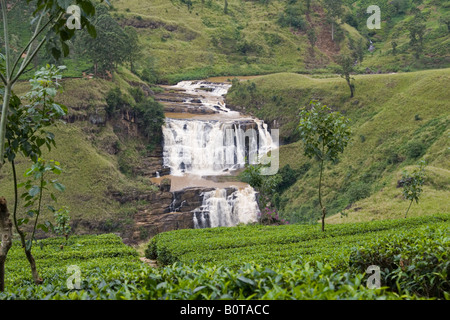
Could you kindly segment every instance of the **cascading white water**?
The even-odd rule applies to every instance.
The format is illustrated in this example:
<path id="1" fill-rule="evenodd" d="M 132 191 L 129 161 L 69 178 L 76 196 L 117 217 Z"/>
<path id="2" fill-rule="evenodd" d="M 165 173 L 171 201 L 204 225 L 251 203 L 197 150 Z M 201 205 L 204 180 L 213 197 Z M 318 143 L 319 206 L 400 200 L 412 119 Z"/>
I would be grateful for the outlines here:
<path id="1" fill-rule="evenodd" d="M 204 107 L 217 111 L 217 120 L 179 119 L 167 118 L 163 129 L 164 144 L 163 151 L 164 165 L 171 168 L 171 175 L 177 176 L 192 175 L 222 175 L 245 166 L 246 158 L 248 162 L 255 164 L 261 156 L 272 150 L 276 146 L 264 122 L 256 119 L 242 117 L 239 113 L 226 108 L 223 97 L 232 85 L 198 81 L 182 81 L 173 87 L 183 89 L 188 94 L 195 95 L 196 100 L 200 99 Z M 257 221 L 258 208 L 255 191 L 250 185 L 245 188 L 237 189 L 227 196 L 227 189 L 217 189 L 203 194 L 203 205 L 194 211 L 194 224 L 196 228 L 227 226 L 234 226 L 240 223 L 247 223 Z"/>
<path id="2" fill-rule="evenodd" d="M 249 186 L 244 189 L 238 190 L 227 196 L 227 189 L 218 189 L 204 193 L 202 206 L 194 211 L 194 227 L 197 228 L 213 227 L 230 226 L 234 226 L 241 222 L 245 224 L 257 221 L 257 216 L 259 209 L 256 200 L 256 195 L 254 189 Z"/>
<path id="3" fill-rule="evenodd" d="M 163 157 L 164 165 L 171 168 L 171 174 L 178 176 L 188 173 L 203 175 L 215 175 L 244 167 L 246 156 L 253 165 L 260 157 L 272 149 L 272 139 L 266 128 L 260 123 L 253 129 L 243 130 L 239 122 L 227 121 L 215 121 L 175 119 L 167 119 L 163 131 L 164 140 Z M 246 139 L 248 136 L 248 144 Z"/>

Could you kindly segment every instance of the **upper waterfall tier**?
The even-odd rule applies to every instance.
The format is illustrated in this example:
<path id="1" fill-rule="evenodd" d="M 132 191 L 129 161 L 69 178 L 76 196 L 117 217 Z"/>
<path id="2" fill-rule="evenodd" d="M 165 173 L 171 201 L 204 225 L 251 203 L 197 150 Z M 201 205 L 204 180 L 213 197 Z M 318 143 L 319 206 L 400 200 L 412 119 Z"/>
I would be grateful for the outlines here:
<path id="1" fill-rule="evenodd" d="M 214 113 L 205 118 L 192 117 L 187 113 L 177 114 L 177 118 L 171 118 L 169 113 L 163 128 L 164 146 L 163 153 L 164 165 L 170 168 L 172 175 L 179 176 L 189 173 L 200 175 L 218 175 L 244 167 L 246 162 L 255 164 L 270 151 L 277 146 L 268 130 L 267 126 L 263 121 L 243 116 L 238 112 L 232 111 L 227 108 L 224 101 L 224 96 L 232 85 L 225 83 L 218 83 L 203 81 L 183 81 L 174 86 L 166 87 L 166 94 L 163 103 L 178 101 L 187 106 L 196 105 L 187 111 L 195 110 L 198 114 L 200 109 L 209 110 Z M 187 118 L 182 118 L 184 114 Z"/>
<path id="2" fill-rule="evenodd" d="M 261 121 L 213 121 L 173 119 L 167 118 L 163 128 L 164 144 L 163 153 L 164 165 L 171 168 L 171 175 L 182 175 L 186 172 L 201 175 L 215 175 L 245 167 L 246 160 L 253 164 L 269 152 L 273 146 L 273 142 L 265 124 Z"/>
<path id="3" fill-rule="evenodd" d="M 169 113 L 170 118 L 173 113 L 178 118 L 182 118 L 213 119 L 217 119 L 217 117 L 232 119 L 240 119 L 245 118 L 239 112 L 233 111 L 227 108 L 224 101 L 224 96 L 232 85 L 225 83 L 218 83 L 203 81 L 180 81 L 177 85 L 171 86 L 165 86 L 165 92 L 156 94 L 155 99 L 164 105 L 166 114 Z"/>

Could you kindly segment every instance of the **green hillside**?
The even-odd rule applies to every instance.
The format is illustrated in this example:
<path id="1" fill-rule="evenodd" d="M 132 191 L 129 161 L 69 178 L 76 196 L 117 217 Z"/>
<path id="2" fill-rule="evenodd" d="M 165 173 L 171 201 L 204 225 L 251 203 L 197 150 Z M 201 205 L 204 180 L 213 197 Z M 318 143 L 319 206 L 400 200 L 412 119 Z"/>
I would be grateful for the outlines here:
<path id="1" fill-rule="evenodd" d="M 344 0 L 332 28 L 328 0 L 311 0 L 309 10 L 305 1 L 295 0 L 290 1 L 280 0 L 256 1 L 228 0 L 225 12 L 224 0 L 174 0 L 136 1 L 112 0 L 108 11 L 121 27 L 132 26 L 138 34 L 141 50 L 134 66 L 136 74 L 141 75 L 151 72 L 153 81 L 162 83 L 224 75 L 228 76 L 266 74 L 277 72 L 326 73 L 335 71 L 336 56 L 341 53 L 361 52 L 354 57 L 358 62 L 357 71 L 361 73 L 408 71 L 450 67 L 449 41 L 450 1 L 420 0 L 369 0 Z M 30 9 L 23 0 L 15 4 L 10 14 L 13 21 L 18 21 L 11 26 L 13 52 L 22 45 L 31 33 L 30 27 L 22 22 L 23 18 L 31 15 Z M 77 40 L 81 35 L 77 34 L 70 47 L 72 51 L 70 56 L 59 61 L 68 66 L 69 76 L 81 76 L 83 72 L 93 72 L 93 65 L 81 44 Z M 369 30 L 366 25 L 369 16 L 366 12 L 369 5 L 378 5 L 381 10 L 381 29 Z M 411 26 L 420 25 L 422 29 L 420 37 L 421 53 L 416 57 L 416 44 L 411 45 Z M 35 66 L 51 59 L 49 55 L 43 52 L 34 61 Z M 368 52 L 371 41 L 375 51 Z M 418 9 L 420 13 L 420 20 L 417 16 Z"/>
<path id="2" fill-rule="evenodd" d="M 111 190 L 116 191 L 151 188 L 145 180 L 127 177 L 139 164 L 149 142 L 131 138 L 117 132 L 117 123 L 106 121 L 105 126 L 93 126 L 88 120 L 91 116 L 105 118 L 106 94 L 118 85 L 128 101 L 134 102 L 128 88 L 147 85 L 140 77 L 147 71 L 152 75 L 152 82 L 163 83 L 221 75 L 231 78 L 238 75 L 264 74 L 283 71 L 291 73 L 278 73 L 255 79 L 256 88 L 235 85 L 228 95 L 228 103 L 241 111 L 255 115 L 270 124 L 280 126 L 282 142 L 281 163 L 295 169 L 298 182 L 274 197 L 277 207 L 294 222 L 314 219 L 317 205 L 315 190 L 318 168 L 302 156 L 302 148 L 295 131 L 299 107 L 305 106 L 314 98 L 347 114 L 353 121 L 354 139 L 338 165 L 329 167 L 324 186 L 330 215 L 349 209 L 347 220 L 372 219 L 401 215 L 404 203 L 396 186 L 402 168 L 410 168 L 423 156 L 429 161 L 429 178 L 420 206 L 413 206 L 411 215 L 448 211 L 448 162 L 447 158 L 448 117 L 446 110 L 447 91 L 442 86 L 449 77 L 449 69 L 400 74 L 356 75 L 356 99 L 349 100 L 345 82 L 333 74 L 337 68 L 333 61 L 337 55 L 368 46 L 367 40 L 372 41 L 376 50 L 371 54 L 364 48 L 363 62 L 356 66 L 357 72 L 410 70 L 448 66 L 448 32 L 446 24 L 449 7 L 448 1 L 376 1 L 382 11 L 382 29 L 369 31 L 365 25 L 367 16 L 363 11 L 368 5 L 367 0 L 344 1 L 341 14 L 334 27 L 333 42 L 326 1 L 312 1 L 310 10 L 303 1 L 228 1 L 226 14 L 223 1 L 112 1 L 108 11 L 122 27 L 131 26 L 137 31 L 142 49 L 132 73 L 127 64 L 120 65 L 109 81 L 100 79 L 74 79 L 64 81 L 65 92 L 58 99 L 70 108 L 70 117 L 83 120 L 57 129 L 59 146 L 52 155 L 70 168 L 63 179 L 73 192 L 61 196 L 72 207 L 76 218 L 92 220 L 98 226 L 107 223 L 109 231 L 122 228 L 115 222 L 118 218 L 127 224 L 136 207 L 120 208 L 116 199 L 111 199 Z M 419 8 L 426 22 L 423 53 L 418 59 L 414 57 L 414 48 L 409 45 L 409 23 L 417 13 L 413 8 Z M 83 72 L 92 72 L 92 64 L 74 40 L 70 57 L 57 61 L 68 66 L 66 77 L 81 76 Z M 19 47 L 31 30 L 26 24 L 12 23 L 12 45 Z M 30 15 L 30 9 L 19 1 L 9 13 L 13 22 Z M 313 29 L 317 39 L 313 50 L 307 32 Z M 9 200 L 13 193 L 7 182 L 1 186 Z M 36 61 L 36 65 L 48 60 L 49 56 L 43 51 Z M 390 51 L 393 39 L 397 42 L 396 54 Z M 84 154 L 82 161 L 66 154 Z M 120 144 L 121 150 L 114 155 L 110 151 Z M 24 85 L 16 87 L 16 91 L 25 91 Z M 19 169 L 23 171 L 26 166 L 19 163 Z M 336 222 L 343 220 L 336 217 L 330 218 Z M 69 140 L 78 142 L 75 147 Z"/>
<path id="3" fill-rule="evenodd" d="M 60 161 L 63 173 L 56 178 L 67 188 L 64 193 L 55 193 L 58 198 L 58 205 L 65 205 L 69 207 L 75 233 L 119 232 L 124 236 L 129 233 L 134 224 L 133 216 L 146 202 L 131 199 L 125 204 L 120 203 L 120 197 L 136 194 L 152 193 L 156 188 L 149 180 L 132 173 L 130 168 L 139 166 L 149 144 L 148 140 L 137 130 L 124 121 L 108 117 L 105 110 L 107 106 L 106 95 L 113 88 L 120 87 L 127 101 L 135 103 L 129 92 L 132 87 L 131 83 L 137 86 L 145 84 L 125 69 L 121 69 L 115 74 L 113 82 L 100 79 L 63 79 L 62 84 L 63 91 L 57 95 L 56 100 L 69 108 L 66 124 L 59 124 L 49 130 L 55 134 L 56 146 L 50 153 L 44 148 L 43 159 Z M 0 175 L 1 180 L 0 194 L 6 197 L 11 209 L 14 202 L 14 192 L 11 165 L 6 165 Z M 23 175 L 33 163 L 20 157 L 16 161 L 19 184 L 25 181 Z M 20 96 L 30 89 L 28 82 L 20 82 L 15 89 L 15 93 Z M 53 214 L 45 208 L 42 212 L 42 221 L 48 220 L 53 221 Z M 19 199 L 18 215 L 25 214 L 24 203 Z M 44 205 L 54 205 L 47 192 Z"/>
<path id="4" fill-rule="evenodd" d="M 142 54 L 145 61 L 149 61 L 158 73 L 160 81 L 176 81 L 188 78 L 204 78 L 209 76 L 262 74 L 285 71 L 294 72 L 308 72 L 312 69 L 320 71 L 333 66 L 336 54 L 346 52 L 360 45 L 365 55 L 359 70 L 364 73 L 367 67 L 376 72 L 406 71 L 416 69 L 446 67 L 450 66 L 449 45 L 449 32 L 446 22 L 450 13 L 450 1 L 418 1 L 400 0 L 390 2 L 386 0 L 370 1 L 344 1 L 338 24 L 335 28 L 334 42 L 331 38 L 331 28 L 327 18 L 327 9 L 325 1 L 312 1 L 309 12 L 304 1 L 252 1 L 228 0 L 227 14 L 224 14 L 224 1 L 200 1 L 162 0 L 149 2 L 113 0 L 113 15 L 123 25 L 130 25 L 137 28 L 140 38 L 146 49 Z M 413 20 L 416 6 L 423 12 L 426 26 L 423 53 L 419 60 L 415 58 L 409 45 L 409 21 Z M 365 22 L 369 16 L 365 11 L 369 5 L 379 4 L 382 14 L 381 30 L 368 30 Z M 317 39 L 312 53 L 307 30 L 314 30 Z M 375 52 L 368 52 L 369 41 L 373 41 Z M 392 41 L 397 43 L 396 54 L 392 54 Z"/>
<path id="5" fill-rule="evenodd" d="M 297 140 L 295 128 L 299 121 L 298 115 L 300 108 L 307 107 L 311 100 L 318 100 L 350 118 L 353 131 L 353 139 L 336 165 L 329 164 L 325 171 L 324 194 L 330 216 L 347 209 L 348 217 L 340 219 L 340 215 L 330 218 L 332 222 L 351 221 L 366 221 L 376 219 L 401 217 L 406 210 L 400 189 L 396 188 L 403 169 L 411 169 L 419 159 L 426 159 L 428 176 L 421 201 L 410 210 L 411 216 L 441 212 L 449 212 L 450 161 L 448 144 L 450 132 L 448 107 L 449 93 L 442 85 L 450 80 L 450 69 L 399 74 L 355 76 L 356 97 L 349 100 L 349 90 L 344 80 L 338 77 L 320 78 L 287 73 L 264 76 L 245 82 L 235 82 L 226 100 L 237 109 L 251 114 L 271 124 L 275 122 L 279 125 L 282 142 L 291 142 L 282 146 L 280 150 L 280 168 L 288 165 L 296 171 L 297 182 L 281 194 L 275 202 L 286 218 L 296 221 L 314 219 L 319 211 L 317 193 L 319 165 L 303 156 L 303 143 Z"/>
<path id="6" fill-rule="evenodd" d="M 0 20 L 7 18 L 8 24 L 0 23 L 0 80 L 2 151 L 6 164 L 0 168 L 0 300 L 226 300 L 227 306 L 237 306 L 227 300 L 450 300 L 450 0 L 76 0 L 84 15 L 81 21 L 87 30 L 72 30 L 65 22 L 72 0 L 1 0 Z M 280 166 L 277 177 L 251 176 L 256 170 L 228 168 L 206 177 L 201 178 L 224 184 L 246 179 L 260 195 L 250 190 L 216 190 L 198 185 L 196 179 L 181 181 L 192 188 L 178 190 L 177 179 L 166 179 L 170 169 L 162 164 L 164 156 L 180 159 L 179 169 L 194 167 L 184 158 L 193 153 L 205 156 L 195 144 L 207 146 L 205 153 L 222 146 L 227 160 L 232 140 L 216 131 L 235 127 L 237 156 L 244 150 L 237 128 L 256 128 L 248 118 L 237 120 L 224 112 L 212 113 L 201 92 L 195 98 L 166 85 L 192 79 L 232 83 L 225 100 L 228 108 L 262 119 L 271 130 L 280 129 Z M 321 211 L 318 195 L 320 170 L 317 159 L 307 159 L 297 128 L 301 108 L 308 108 L 314 100 L 351 119 L 352 139 L 336 163 L 326 163 L 323 173 L 322 194 L 327 213 L 325 229 L 318 224 Z M 62 173 L 58 178 L 56 201 L 47 188 L 56 181 L 22 184 L 33 161 L 13 152 L 16 146 L 27 156 L 43 147 L 43 159 L 59 161 Z M 402 193 L 402 171 L 413 171 L 421 160 L 426 161 L 424 191 L 405 216 L 409 203 Z M 209 119 L 205 125 L 195 122 L 195 138 L 188 125 L 172 127 L 174 153 L 162 151 L 165 110 L 182 119 Z M 22 97 L 32 89 L 29 80 L 41 66 L 49 64 L 68 66 L 62 78 L 54 77 L 62 89 L 53 102 L 56 84 L 43 78 L 34 80 L 34 95 Z M 57 145 L 50 151 L 45 150 L 44 127 L 65 109 L 54 102 L 68 106 L 64 121 L 50 127 Z M 54 211 L 67 205 L 71 229 L 56 236 L 55 229 L 43 232 L 51 220 L 61 231 L 68 223 L 57 219 Z M 339 76 L 341 56 L 348 58 L 356 94 L 350 99 L 349 85 Z M 377 4 L 381 11 L 381 29 L 367 27 L 368 6 Z M 35 24 L 46 30 L 26 49 Z M 9 74 L 15 67 L 27 64 L 32 59 L 23 74 Z M 167 316 L 184 314 L 178 307 L 163 310 Z M 372 267 L 378 267 L 376 286 L 370 286 Z M 243 216 L 258 220 L 246 225 L 235 221 Z M 53 20 L 52 11 L 59 20 L 47 34 Z M 14 185 L 13 168 L 17 168 L 18 184 Z M 201 225 L 234 227 L 192 228 Z M 152 183 L 154 176 L 161 178 L 161 185 Z M 229 219 L 214 225 L 216 217 Z M 270 313 L 280 319 L 279 310 Z M 203 85 L 200 89 L 217 92 Z"/>

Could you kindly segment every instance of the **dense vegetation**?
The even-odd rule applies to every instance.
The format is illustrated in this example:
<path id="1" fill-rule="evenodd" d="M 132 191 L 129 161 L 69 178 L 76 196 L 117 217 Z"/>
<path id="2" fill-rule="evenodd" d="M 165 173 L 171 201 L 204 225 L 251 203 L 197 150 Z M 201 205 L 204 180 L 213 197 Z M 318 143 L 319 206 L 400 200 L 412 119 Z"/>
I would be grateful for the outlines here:
<path id="1" fill-rule="evenodd" d="M 282 187 L 275 188 L 272 193 L 272 202 L 284 218 L 292 222 L 318 221 L 320 209 L 316 194 L 320 171 L 314 159 L 310 160 L 304 155 L 304 149 L 297 130 L 301 108 L 308 108 L 311 100 L 318 100 L 351 119 L 350 126 L 353 132 L 351 141 L 337 162 L 328 164 L 324 172 L 328 179 L 323 192 L 329 215 L 335 215 L 328 219 L 336 223 L 347 221 L 367 221 L 389 217 L 398 218 L 406 211 L 407 206 L 398 185 L 403 168 L 409 170 L 416 166 L 420 160 L 426 160 L 428 177 L 424 183 L 421 207 L 412 207 L 408 214 L 419 215 L 436 212 L 448 212 L 449 158 L 448 140 L 449 124 L 447 102 L 450 97 L 441 90 L 441 81 L 449 80 L 449 69 L 386 75 L 365 75 L 355 76 L 356 92 L 354 99 L 350 99 L 345 81 L 335 76 L 309 76 L 284 73 L 258 77 L 249 81 L 233 81 L 233 86 L 227 96 L 227 103 L 234 109 L 265 120 L 273 128 L 279 128 L 281 139 L 279 175 L 283 177 Z M 349 215 L 341 220 L 340 212 Z"/>
<path id="2" fill-rule="evenodd" d="M 73 44 L 69 44 L 72 54 L 68 57 L 61 56 L 57 63 L 69 66 L 68 76 L 78 76 L 90 72 L 105 76 L 112 73 L 119 64 L 125 65 L 142 78 L 153 83 L 173 83 L 184 79 L 199 79 L 215 76 L 266 74 L 277 72 L 332 72 L 336 70 L 337 54 L 344 53 L 358 60 L 358 72 L 365 72 L 367 68 L 374 72 L 394 72 L 449 67 L 449 1 L 422 0 L 332 1 L 328 0 L 292 1 L 279 0 L 255 1 L 228 0 L 225 14 L 223 0 L 174 0 L 170 1 L 160 0 L 150 2 L 113 0 L 110 7 L 100 6 L 92 24 L 97 28 L 98 38 L 93 41 L 83 35 L 76 35 Z M 365 10 L 374 3 L 381 8 L 381 29 L 367 29 L 366 22 L 369 16 Z M 17 47 L 31 32 L 25 23 L 13 26 L 12 46 Z M 31 8 L 20 4 L 15 6 L 11 14 L 18 21 L 32 14 Z M 43 52 L 32 62 L 35 66 L 54 58 Z M 371 44 L 374 50 L 368 51 Z"/>
<path id="3" fill-rule="evenodd" d="M 225 264 L 231 267 L 236 267 L 240 265 L 244 257 L 247 262 L 253 262 L 269 266 L 290 261 L 294 257 L 308 261 L 327 261 L 337 265 L 347 262 L 349 250 L 357 244 L 361 244 L 375 237 L 382 239 L 394 234 L 400 234 L 426 226 L 439 225 L 448 226 L 449 218 L 448 214 L 417 218 L 379 221 L 367 223 L 357 223 L 338 225 L 330 225 L 326 232 L 321 232 L 320 226 L 297 225 L 269 226 L 256 225 L 248 226 L 238 226 L 234 228 L 220 228 L 196 230 L 182 230 L 163 233 L 156 236 L 152 239 L 146 252 L 146 256 L 151 259 L 157 259 L 160 264 L 167 265 L 176 262 L 185 262 L 196 261 L 202 263 L 210 263 Z"/>
<path id="4" fill-rule="evenodd" d="M 158 235 L 149 247 L 148 254 L 156 255 L 170 265 L 154 269 L 139 261 L 137 252 L 121 243 L 121 239 L 114 235 L 84 236 L 71 236 L 62 251 L 63 238 L 42 239 L 42 248 L 34 252 L 45 283 L 39 286 L 32 283 L 29 269 L 24 262 L 25 257 L 17 244 L 13 246 L 7 266 L 7 278 L 6 291 L 0 294 L 0 299 L 388 299 L 449 298 L 449 214 L 428 217 L 330 227 L 326 234 L 307 226 L 262 227 L 256 226 L 177 231 Z M 382 269 L 382 289 L 367 289 L 365 274 L 367 264 L 379 264 Z M 235 259 L 230 259 L 231 249 Z M 67 268 L 76 264 L 75 270 Z M 410 274 L 401 271 L 414 270 Z"/>
<path id="5" fill-rule="evenodd" d="M 376 0 L 382 11 L 382 29 L 369 31 L 366 26 L 368 0 L 267 0 L 253 1 L 231 0 L 111 1 L 111 7 L 96 3 L 96 11 L 89 1 L 77 0 L 89 18 L 83 17 L 83 32 L 67 31 L 61 21 L 48 34 L 47 50 L 25 55 L 23 73 L 16 79 L 29 80 L 34 70 L 49 62 L 68 66 L 63 79 L 37 72 L 33 81 L 22 81 L 2 88 L 3 118 L 8 117 L 6 158 L 13 166 L 2 166 L 0 194 L 6 198 L 22 243 L 16 236 L 6 262 L 6 291 L 0 293 L 1 299 L 450 299 L 450 217 L 448 213 L 450 176 L 448 99 L 449 69 L 412 72 L 408 71 L 449 67 L 449 1 L 423 0 Z M 128 237 L 133 230 L 137 211 L 144 211 L 157 188 L 142 175 L 154 149 L 160 146 L 164 107 L 152 98 L 159 84 L 218 76 L 257 75 L 288 71 L 261 77 L 248 82 L 234 80 L 226 102 L 235 109 L 256 116 L 282 131 L 281 166 L 278 175 L 258 181 L 260 194 L 269 208 L 261 213 L 261 224 L 200 230 L 181 230 L 159 234 L 151 240 L 144 254 L 160 264 L 156 269 L 139 261 L 139 254 L 116 235 L 69 236 L 68 220 L 76 233 L 117 232 Z M 302 134 L 297 130 L 299 111 L 312 100 L 319 100 L 352 119 L 353 138 L 340 158 L 319 168 L 303 155 Z M 29 1 L 18 0 L 8 10 L 10 43 L 2 42 L 19 62 L 34 28 L 27 23 L 36 12 Z M 316 196 L 316 183 L 323 170 L 328 177 L 322 188 L 331 224 L 324 233 L 316 223 L 323 203 Z M 375 265 L 381 267 L 382 289 L 369 289 L 366 284 L 367 267 Z M 56 233 L 65 237 L 37 240 L 48 235 L 49 223 L 38 224 L 38 218 L 57 223 Z M 65 194 L 58 195 L 59 211 L 48 204 L 56 202 L 55 194 L 42 195 L 41 191 L 52 184 Z M 52 123 L 55 113 L 68 121 L 34 136 L 37 131 Z M 59 14 L 69 5 L 67 1 L 43 1 Z M 0 71 L 7 73 L 9 61 L 1 50 Z M 15 203 L 17 186 L 24 187 L 23 200 Z M 39 275 L 30 270 L 31 246 Z M 63 175 L 57 180 L 43 175 L 46 171 Z M 425 171 L 415 170 L 419 160 L 426 161 Z M 400 71 L 404 74 L 368 75 Z M 56 98 L 56 87 L 65 89 Z M 420 206 L 411 206 L 420 196 Z M 41 160 L 38 156 L 63 162 Z M 25 224 L 36 221 L 30 230 Z M 421 178 L 414 184 L 414 173 Z M 405 216 L 409 219 L 388 220 Z"/>

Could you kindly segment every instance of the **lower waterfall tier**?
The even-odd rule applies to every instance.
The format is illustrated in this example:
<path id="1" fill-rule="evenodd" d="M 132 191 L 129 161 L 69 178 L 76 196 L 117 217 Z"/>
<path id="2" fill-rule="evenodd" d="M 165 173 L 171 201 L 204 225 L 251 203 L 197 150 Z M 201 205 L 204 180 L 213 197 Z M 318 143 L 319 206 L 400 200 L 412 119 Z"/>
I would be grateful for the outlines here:
<path id="1" fill-rule="evenodd" d="M 245 188 L 237 190 L 228 195 L 227 189 L 217 189 L 204 193 L 202 206 L 193 211 L 194 227 L 197 228 L 210 228 L 226 226 L 226 227 L 235 226 L 241 223 L 245 224 L 255 222 L 257 221 L 259 210 L 256 199 L 256 194 L 253 188 L 249 186 Z"/>

